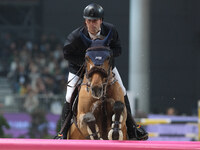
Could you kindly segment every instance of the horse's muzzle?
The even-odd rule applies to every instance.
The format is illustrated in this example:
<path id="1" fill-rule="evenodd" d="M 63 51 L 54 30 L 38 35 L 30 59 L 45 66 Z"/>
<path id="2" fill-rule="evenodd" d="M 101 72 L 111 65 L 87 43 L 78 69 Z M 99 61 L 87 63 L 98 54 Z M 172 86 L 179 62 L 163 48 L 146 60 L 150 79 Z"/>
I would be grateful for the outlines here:
<path id="1" fill-rule="evenodd" d="M 92 97 L 98 99 L 100 99 L 103 95 L 103 86 L 96 86 L 98 85 L 91 87 Z"/>

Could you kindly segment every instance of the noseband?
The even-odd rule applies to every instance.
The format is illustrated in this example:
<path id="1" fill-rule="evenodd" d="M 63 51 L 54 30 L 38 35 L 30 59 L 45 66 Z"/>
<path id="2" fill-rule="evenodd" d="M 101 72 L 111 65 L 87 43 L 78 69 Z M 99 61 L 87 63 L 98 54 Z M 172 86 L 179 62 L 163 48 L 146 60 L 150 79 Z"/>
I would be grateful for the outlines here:
<path id="1" fill-rule="evenodd" d="M 106 70 L 102 68 L 97 66 L 93 66 L 95 67 L 91 67 L 93 68 L 91 69 L 86 73 L 86 77 L 87 79 L 91 78 L 94 73 L 98 73 L 102 75 L 101 76 L 104 78 L 107 78 L 109 75 L 109 73 L 105 71 Z"/>

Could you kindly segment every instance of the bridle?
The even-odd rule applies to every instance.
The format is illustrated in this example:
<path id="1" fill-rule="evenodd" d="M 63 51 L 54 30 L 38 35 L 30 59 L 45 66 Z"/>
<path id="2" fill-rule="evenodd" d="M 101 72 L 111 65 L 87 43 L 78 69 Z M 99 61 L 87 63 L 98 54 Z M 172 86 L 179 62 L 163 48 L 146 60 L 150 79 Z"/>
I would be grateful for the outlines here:
<path id="1" fill-rule="evenodd" d="M 99 66 L 92 64 L 89 62 L 84 62 L 86 63 L 90 63 L 90 65 L 92 66 L 90 70 L 87 70 L 87 66 L 85 70 L 85 75 L 87 80 L 86 82 L 81 84 L 82 85 L 86 85 L 87 87 L 87 92 L 89 92 L 91 88 L 91 78 L 94 73 L 99 73 L 102 77 L 103 78 L 102 89 L 103 89 L 101 95 L 98 99 L 104 100 L 106 97 L 106 91 L 109 84 L 109 80 L 110 82 L 113 78 L 114 80 L 114 74 L 111 76 L 112 71 L 111 73 L 112 64 L 111 66 L 112 60 L 112 54 L 111 52 L 109 56 L 106 60 L 108 60 L 108 64 L 109 66 L 107 70 L 106 71 L 103 67 L 102 69 L 103 62 L 104 64 L 105 60 L 103 61 L 102 65 Z M 86 51 L 92 51 L 92 49 L 106 49 L 104 50 L 108 51 L 110 50 L 106 47 L 102 46 L 100 47 L 96 47 L 90 48 Z M 115 82 L 111 82 L 112 84 Z M 85 65 L 86 67 L 86 64 Z"/>

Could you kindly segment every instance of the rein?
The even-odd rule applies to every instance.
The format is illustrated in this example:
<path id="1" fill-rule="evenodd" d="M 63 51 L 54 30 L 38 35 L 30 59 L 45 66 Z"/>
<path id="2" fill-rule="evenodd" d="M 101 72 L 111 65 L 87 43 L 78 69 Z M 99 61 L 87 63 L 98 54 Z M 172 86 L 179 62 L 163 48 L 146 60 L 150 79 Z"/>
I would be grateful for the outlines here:
<path id="1" fill-rule="evenodd" d="M 77 76 L 78 76 L 79 72 L 80 73 L 79 78 L 74 87 L 76 87 L 81 79 L 82 74 L 83 76 L 85 66 L 85 62 L 84 64 L 82 64 L 78 71 L 77 71 L 75 75 L 76 75 L 76 76 L 75 76 L 68 81 L 67 84 L 68 87 L 73 87 L 69 85 L 70 82 Z"/>

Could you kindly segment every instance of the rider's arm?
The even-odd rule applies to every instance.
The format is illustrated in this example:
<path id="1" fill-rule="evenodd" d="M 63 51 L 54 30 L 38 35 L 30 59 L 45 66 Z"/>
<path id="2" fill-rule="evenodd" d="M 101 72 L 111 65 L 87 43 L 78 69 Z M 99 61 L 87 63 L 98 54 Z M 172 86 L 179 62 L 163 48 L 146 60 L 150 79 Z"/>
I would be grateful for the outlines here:
<path id="1" fill-rule="evenodd" d="M 110 44 L 110 47 L 113 52 L 113 56 L 116 57 L 121 55 L 121 45 L 119 36 L 117 31 L 115 27 L 114 26 L 112 30 L 113 34 L 113 37 Z"/>
<path id="2" fill-rule="evenodd" d="M 78 65 L 82 65 L 84 61 L 84 58 L 85 54 L 83 50 L 83 46 L 82 46 L 83 44 L 79 38 L 80 38 L 79 35 L 79 31 L 78 29 L 74 31 L 67 37 L 67 38 L 65 42 L 63 50 L 64 58 L 70 62 L 71 63 Z"/>

